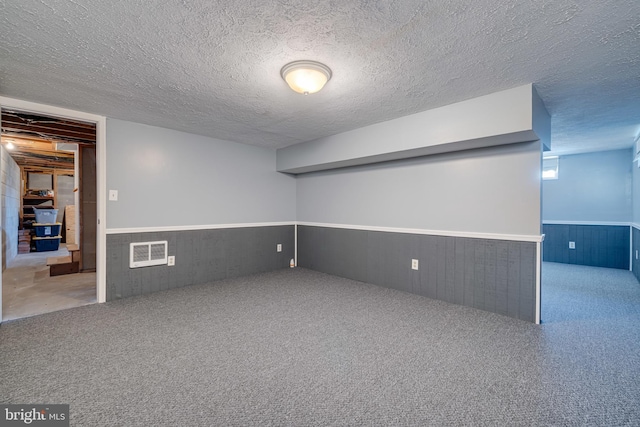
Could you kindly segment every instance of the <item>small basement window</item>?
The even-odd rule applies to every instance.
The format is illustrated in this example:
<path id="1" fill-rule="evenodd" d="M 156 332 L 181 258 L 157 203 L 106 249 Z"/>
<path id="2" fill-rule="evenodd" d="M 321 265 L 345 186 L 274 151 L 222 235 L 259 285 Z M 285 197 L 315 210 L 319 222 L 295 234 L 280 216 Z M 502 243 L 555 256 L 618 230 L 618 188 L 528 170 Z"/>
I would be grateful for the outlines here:
<path id="1" fill-rule="evenodd" d="M 559 158 L 556 156 L 552 157 L 547 157 L 543 158 L 542 177 L 543 180 L 553 180 L 558 179 L 558 174 Z"/>

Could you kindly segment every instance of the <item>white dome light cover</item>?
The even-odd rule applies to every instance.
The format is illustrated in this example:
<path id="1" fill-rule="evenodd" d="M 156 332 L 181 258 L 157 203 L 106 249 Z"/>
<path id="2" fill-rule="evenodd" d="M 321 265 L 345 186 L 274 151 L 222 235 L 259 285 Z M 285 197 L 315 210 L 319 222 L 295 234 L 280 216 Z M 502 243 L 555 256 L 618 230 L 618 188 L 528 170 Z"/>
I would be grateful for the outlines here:
<path id="1" fill-rule="evenodd" d="M 323 64 L 315 61 L 305 60 L 291 62 L 285 65 L 281 70 L 281 76 L 287 83 L 291 89 L 298 93 L 307 95 L 320 91 L 331 78 L 332 74 L 330 68 Z"/>

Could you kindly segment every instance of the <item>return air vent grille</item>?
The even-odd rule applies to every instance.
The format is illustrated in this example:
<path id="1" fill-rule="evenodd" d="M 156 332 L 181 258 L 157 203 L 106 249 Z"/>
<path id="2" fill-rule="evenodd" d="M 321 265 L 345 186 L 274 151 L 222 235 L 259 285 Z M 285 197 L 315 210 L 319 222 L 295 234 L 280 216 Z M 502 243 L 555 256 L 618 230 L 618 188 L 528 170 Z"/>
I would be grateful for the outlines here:
<path id="1" fill-rule="evenodd" d="M 156 241 L 154 242 L 150 242 L 130 243 L 130 268 L 134 268 L 157 265 L 167 264 L 167 257 L 168 241 Z"/>

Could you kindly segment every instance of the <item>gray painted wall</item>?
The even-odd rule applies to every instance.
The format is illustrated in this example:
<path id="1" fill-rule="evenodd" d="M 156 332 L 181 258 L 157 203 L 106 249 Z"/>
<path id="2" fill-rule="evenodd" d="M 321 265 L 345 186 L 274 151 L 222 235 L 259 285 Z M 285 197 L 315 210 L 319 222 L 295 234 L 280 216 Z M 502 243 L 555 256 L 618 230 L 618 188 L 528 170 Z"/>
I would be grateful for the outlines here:
<path id="1" fill-rule="evenodd" d="M 640 230 L 632 226 L 632 240 L 631 261 L 632 271 L 637 280 L 640 281 Z M 636 253 L 638 254 L 636 257 Z"/>
<path id="2" fill-rule="evenodd" d="M 275 150 L 224 141 L 167 129 L 112 119 L 107 119 L 107 188 L 119 191 L 119 200 L 107 202 L 107 228 L 147 227 L 291 221 L 295 220 L 295 178 L 275 171 Z"/>
<path id="3" fill-rule="evenodd" d="M 530 235 L 540 235 L 540 200 L 541 146 L 539 141 L 403 160 L 393 162 L 299 175 L 297 179 L 297 221 L 438 230 Z"/>
<path id="4" fill-rule="evenodd" d="M 20 195 L 21 180 L 19 167 L 9 154 L 3 145 L 0 150 L 1 164 L 1 172 L 0 189 L 2 212 L 1 218 L 2 224 L 2 271 L 6 268 L 7 263 L 11 261 L 17 255 L 18 245 L 19 213 L 21 193 Z"/>
<path id="5" fill-rule="evenodd" d="M 631 165 L 632 173 L 632 221 L 634 225 L 640 226 L 640 168 L 638 168 L 639 162 L 635 161 Z M 634 227 L 632 227 L 632 239 L 631 264 L 633 273 L 640 282 L 640 231 Z M 631 150 L 630 160 L 632 160 L 635 155 L 634 150 Z M 638 251 L 638 256 L 636 256 L 636 251 Z"/>
<path id="6" fill-rule="evenodd" d="M 107 236 L 107 301 L 190 285 L 210 283 L 217 280 L 271 271 L 289 267 L 290 259 L 294 257 L 294 225 L 289 226 L 256 227 L 225 229 L 119 234 Z M 129 243 L 135 242 L 164 241 L 168 240 L 168 254 L 176 257 L 174 266 L 153 266 L 129 269 Z M 282 252 L 276 252 L 277 243 L 282 244 Z"/>
<path id="7" fill-rule="evenodd" d="M 601 267 L 608 268 L 629 269 L 630 233 L 629 226 L 594 225 L 556 224 L 544 224 L 543 229 L 545 236 L 543 244 L 543 261 Z M 575 242 L 575 248 L 569 248 L 569 242 Z"/>
<path id="8" fill-rule="evenodd" d="M 640 168 L 637 167 L 640 163 L 639 161 L 636 161 L 631 164 L 632 174 L 632 222 L 636 224 L 640 224 Z M 633 159 L 634 155 L 632 150 L 629 160 Z"/>
<path id="9" fill-rule="evenodd" d="M 559 159 L 559 179 L 543 181 L 543 221 L 557 221 L 630 222 L 634 214 L 634 205 L 640 204 L 640 196 L 633 200 L 633 193 L 640 195 L 640 179 L 636 173 L 636 188 L 633 190 L 632 165 L 631 149 L 562 156 Z"/>
<path id="10" fill-rule="evenodd" d="M 494 240 L 368 231 L 320 227 L 298 226 L 298 240 L 299 266 L 420 295 L 501 314 L 531 322 L 535 322 L 535 283 L 536 243 L 516 242 Z M 411 259 L 419 259 L 419 270 L 411 270 Z"/>

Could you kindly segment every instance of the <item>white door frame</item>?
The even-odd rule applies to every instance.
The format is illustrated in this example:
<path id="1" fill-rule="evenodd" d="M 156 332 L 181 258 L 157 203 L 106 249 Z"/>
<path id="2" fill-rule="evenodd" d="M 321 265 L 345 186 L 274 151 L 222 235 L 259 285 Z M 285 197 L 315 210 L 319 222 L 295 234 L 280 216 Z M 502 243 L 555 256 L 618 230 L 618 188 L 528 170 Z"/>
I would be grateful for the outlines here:
<path id="1" fill-rule="evenodd" d="M 106 301 L 106 187 L 106 117 L 58 107 L 0 96 L 0 108 L 14 109 L 20 111 L 53 116 L 96 123 L 96 168 L 97 190 L 97 221 L 96 273 L 97 278 L 96 291 L 97 302 L 102 303 Z M 0 302 L 1 300 L 2 283 L 0 279 Z M 2 309 L 0 304 L 0 323 L 2 316 Z"/>

